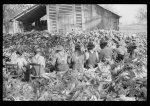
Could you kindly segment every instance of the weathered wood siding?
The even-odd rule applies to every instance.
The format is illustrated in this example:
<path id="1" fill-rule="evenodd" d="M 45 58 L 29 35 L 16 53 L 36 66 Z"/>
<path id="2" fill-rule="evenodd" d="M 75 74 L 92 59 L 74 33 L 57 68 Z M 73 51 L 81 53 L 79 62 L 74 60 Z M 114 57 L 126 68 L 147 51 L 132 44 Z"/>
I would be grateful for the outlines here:
<path id="1" fill-rule="evenodd" d="M 49 9 L 47 9 L 48 13 L 47 11 L 48 17 L 48 28 L 50 32 L 56 32 L 63 33 L 70 32 L 75 30 L 75 31 L 83 28 L 82 25 L 83 18 L 82 15 L 82 5 L 80 4 L 49 4 L 47 8 Z"/>
<path id="2" fill-rule="evenodd" d="M 114 14 L 102 8 L 97 5 L 89 4 L 88 5 L 86 4 L 84 5 L 83 6 L 84 15 L 85 23 L 84 21 L 85 30 L 90 30 L 98 28 L 99 29 L 112 29 L 117 30 L 119 29 L 118 24 L 119 26 L 119 18 Z"/>
<path id="3" fill-rule="evenodd" d="M 19 24 L 20 23 L 15 20 L 14 21 L 14 33 L 19 32 L 28 31 L 32 30 L 32 28 L 36 30 L 43 30 L 47 29 L 50 32 L 54 32 L 65 33 L 73 31 L 84 30 L 91 30 L 96 28 L 101 29 L 112 29 L 119 30 L 119 17 L 111 12 L 95 4 L 47 4 L 45 10 L 45 7 L 39 7 L 34 10 L 34 11 L 26 13 L 27 14 L 22 15 L 22 22 L 24 23 L 23 25 Z M 46 13 L 47 24 L 47 28 L 44 27 L 46 26 L 41 26 L 41 24 L 38 24 L 40 19 Z M 40 13 L 35 17 L 33 19 L 33 15 L 36 15 L 34 14 L 38 12 Z M 32 22 L 35 22 L 35 29 L 32 25 L 31 27 Z M 27 16 L 28 18 L 28 20 L 24 20 L 26 19 Z"/>
<path id="4" fill-rule="evenodd" d="M 14 21 L 13 24 L 13 30 L 14 28 L 13 33 L 19 33 L 23 32 L 23 26 L 21 25 L 19 21 Z"/>

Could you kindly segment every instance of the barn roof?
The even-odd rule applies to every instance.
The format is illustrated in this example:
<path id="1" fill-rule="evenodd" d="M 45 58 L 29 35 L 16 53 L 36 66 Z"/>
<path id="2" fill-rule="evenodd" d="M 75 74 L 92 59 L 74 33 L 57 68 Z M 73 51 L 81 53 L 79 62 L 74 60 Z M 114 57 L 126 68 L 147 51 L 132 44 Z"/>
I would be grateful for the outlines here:
<path id="1" fill-rule="evenodd" d="M 117 13 L 106 8 L 101 6 L 98 4 L 97 5 L 106 10 L 118 16 L 118 17 L 122 17 L 121 16 L 117 14 Z"/>
<path id="2" fill-rule="evenodd" d="M 14 17 L 11 19 L 9 20 L 12 21 L 16 20 L 19 21 L 30 22 L 34 22 L 34 20 L 38 19 L 45 15 L 46 13 L 46 7 L 42 5 L 38 4 L 35 5 L 22 12 L 18 14 Z"/>
<path id="3" fill-rule="evenodd" d="M 9 20 L 11 21 L 15 21 L 13 20 L 28 22 L 34 22 L 34 20 L 38 19 L 45 15 L 46 13 L 46 7 L 43 5 L 41 4 L 37 4 L 33 6 L 22 12 L 18 14 L 14 17 Z M 117 14 L 101 6 L 97 4 L 97 5 L 106 10 L 118 16 L 118 17 L 122 17 Z"/>

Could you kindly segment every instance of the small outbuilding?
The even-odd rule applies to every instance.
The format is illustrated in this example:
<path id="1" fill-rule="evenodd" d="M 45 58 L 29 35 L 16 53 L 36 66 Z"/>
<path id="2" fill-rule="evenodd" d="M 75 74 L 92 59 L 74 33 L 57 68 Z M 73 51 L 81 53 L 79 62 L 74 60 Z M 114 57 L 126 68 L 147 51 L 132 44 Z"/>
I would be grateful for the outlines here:
<path id="1" fill-rule="evenodd" d="M 37 4 L 32 7 L 22 12 L 10 20 L 11 21 L 13 22 L 14 28 L 13 26 L 14 33 L 30 31 L 35 30 L 41 31 L 43 30 L 47 30 L 50 32 L 55 32 L 64 33 L 73 31 L 84 30 L 92 30 L 96 28 L 101 29 L 107 29 L 107 30 L 111 29 L 115 30 L 119 30 L 119 20 L 120 16 L 106 9 L 105 9 L 97 4 Z"/>

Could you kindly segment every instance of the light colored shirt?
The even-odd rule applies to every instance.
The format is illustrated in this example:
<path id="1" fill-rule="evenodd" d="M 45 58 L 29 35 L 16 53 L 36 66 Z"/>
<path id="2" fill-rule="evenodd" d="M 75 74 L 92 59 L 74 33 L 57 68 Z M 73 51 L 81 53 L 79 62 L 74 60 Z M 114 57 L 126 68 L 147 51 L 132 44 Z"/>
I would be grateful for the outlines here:
<path id="1" fill-rule="evenodd" d="M 18 57 L 17 56 L 16 52 L 13 52 L 11 56 L 10 55 L 11 63 L 16 64 L 18 62 L 16 62 Z"/>
<path id="2" fill-rule="evenodd" d="M 42 56 L 38 54 L 37 54 L 32 58 L 32 62 L 38 64 L 39 64 L 43 67 L 45 68 L 45 58 Z"/>
<path id="3" fill-rule="evenodd" d="M 21 57 L 17 58 L 16 62 L 18 65 L 19 69 L 23 69 L 23 66 L 26 66 L 28 62 L 27 62 L 25 58 Z"/>

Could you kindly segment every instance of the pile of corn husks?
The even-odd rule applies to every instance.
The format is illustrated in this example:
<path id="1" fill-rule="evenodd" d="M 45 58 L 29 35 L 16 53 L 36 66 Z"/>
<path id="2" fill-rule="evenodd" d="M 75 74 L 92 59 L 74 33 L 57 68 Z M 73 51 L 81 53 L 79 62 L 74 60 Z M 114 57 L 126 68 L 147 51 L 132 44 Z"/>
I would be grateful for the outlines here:
<path id="1" fill-rule="evenodd" d="M 86 48 L 88 41 L 93 41 L 97 47 L 99 45 L 99 41 L 102 39 L 109 41 L 109 45 L 111 45 L 113 39 L 118 40 L 123 40 L 127 45 L 131 45 L 133 41 L 137 44 L 136 54 L 133 59 L 127 58 L 124 63 L 115 63 L 111 65 L 100 63 L 98 64 L 99 68 L 91 69 L 88 70 L 86 69 L 79 71 L 75 70 L 71 70 L 64 72 L 51 72 L 47 73 L 42 77 L 33 79 L 28 83 L 21 80 L 21 78 L 15 78 L 11 77 L 9 73 L 6 73 L 6 68 L 3 68 L 3 100 L 12 101 L 146 101 L 147 99 L 147 34 L 143 33 L 137 33 L 135 37 L 132 37 L 132 34 L 123 33 L 116 31 L 95 30 L 88 32 L 81 32 L 77 33 L 73 32 L 66 35 L 61 36 L 58 34 L 53 35 L 46 32 L 39 32 L 21 33 L 13 35 L 3 35 L 3 55 L 7 56 L 11 55 L 10 50 L 16 48 L 22 48 L 22 50 L 28 54 L 33 53 L 32 49 L 36 46 L 41 48 L 46 59 L 46 64 L 47 62 L 46 68 L 49 69 L 50 60 L 53 56 L 56 45 L 61 45 L 64 47 L 68 54 L 72 54 L 74 47 L 73 49 L 75 43 L 80 43 L 83 51 L 87 49 Z M 5 59 L 4 61 L 3 65 L 5 63 Z M 132 40 L 135 39 L 135 41 Z"/>

